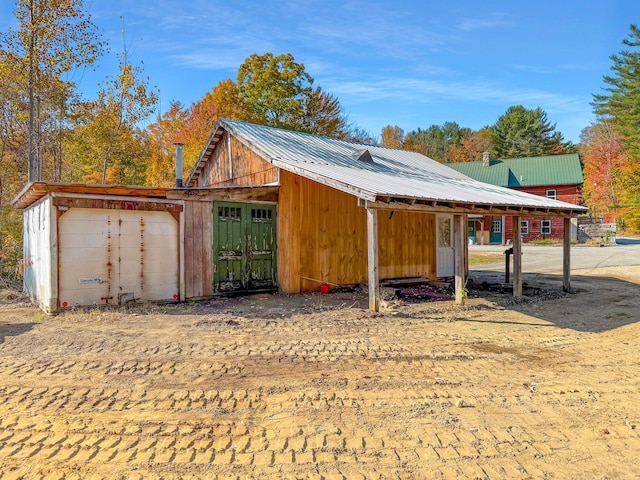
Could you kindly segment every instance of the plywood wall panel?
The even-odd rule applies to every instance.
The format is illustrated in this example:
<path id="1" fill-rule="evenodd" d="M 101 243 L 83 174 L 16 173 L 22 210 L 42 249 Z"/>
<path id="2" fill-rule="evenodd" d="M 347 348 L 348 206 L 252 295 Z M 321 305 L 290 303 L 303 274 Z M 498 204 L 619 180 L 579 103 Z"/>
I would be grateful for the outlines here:
<path id="1" fill-rule="evenodd" d="M 213 241 L 212 214 L 212 203 L 208 201 L 185 201 L 185 216 L 185 260 L 184 264 L 185 272 L 185 298 L 198 298 L 213 295 L 213 271 L 212 248 Z"/>
<path id="2" fill-rule="evenodd" d="M 367 282 L 367 259 L 366 210 L 358 206 L 356 197 L 282 170 L 280 177 L 278 240 L 278 268 L 280 290 L 287 293 L 318 290 L 321 282 L 349 285 Z M 416 276 L 435 277 L 435 218 L 433 214 L 405 212 L 380 211 L 379 216 L 379 265 L 381 278 Z"/>

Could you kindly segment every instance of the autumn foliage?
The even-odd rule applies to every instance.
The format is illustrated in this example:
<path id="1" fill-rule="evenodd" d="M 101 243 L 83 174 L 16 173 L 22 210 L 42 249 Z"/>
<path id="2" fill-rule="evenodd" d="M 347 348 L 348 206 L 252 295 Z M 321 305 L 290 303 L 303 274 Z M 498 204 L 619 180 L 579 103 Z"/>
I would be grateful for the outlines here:
<path id="1" fill-rule="evenodd" d="M 629 37 L 621 42 L 627 47 L 617 55 L 612 55 L 612 75 L 604 77 L 604 81 L 608 86 L 604 89 L 607 93 L 594 95 L 594 111 L 598 116 L 598 123 L 583 130 L 582 151 L 584 164 L 585 188 L 589 205 L 609 216 L 615 216 L 620 226 L 632 234 L 640 234 L 640 68 L 640 29 L 635 25 L 631 25 Z"/>
<path id="2" fill-rule="evenodd" d="M 583 171 L 585 179 L 583 193 L 585 200 L 590 207 L 594 216 L 604 217 L 605 221 L 611 222 L 617 219 L 621 220 L 622 227 L 632 234 L 640 233 L 640 217 L 639 213 L 640 199 L 640 164 L 624 146 L 620 135 L 614 131 L 608 123 L 598 123 L 584 129 L 582 133 L 581 155 L 584 166 Z"/>

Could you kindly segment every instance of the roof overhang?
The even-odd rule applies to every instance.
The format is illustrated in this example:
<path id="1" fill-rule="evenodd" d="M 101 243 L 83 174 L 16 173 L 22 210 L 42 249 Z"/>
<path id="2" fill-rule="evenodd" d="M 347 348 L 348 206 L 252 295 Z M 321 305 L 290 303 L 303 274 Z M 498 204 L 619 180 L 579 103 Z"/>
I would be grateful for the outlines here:
<path id="1" fill-rule="evenodd" d="M 254 186 L 256 187 L 240 186 L 210 187 L 178 189 L 171 190 L 167 194 L 168 199 L 183 200 L 222 201 L 260 203 L 277 203 L 278 200 L 279 186 L 270 185 L 268 186 Z"/>
<path id="2" fill-rule="evenodd" d="M 572 208 L 557 208 L 530 206 L 522 206 L 452 202 L 436 200 L 390 197 L 377 197 L 375 201 L 362 200 L 358 203 L 363 207 L 381 210 L 398 210 L 428 213 L 446 213 L 478 216 L 489 215 L 525 216 L 530 217 L 575 217 L 586 212 L 587 208 L 576 205 Z"/>
<path id="3" fill-rule="evenodd" d="M 132 186 L 112 185 L 82 184 L 72 184 L 37 182 L 33 182 L 26 185 L 11 203 L 15 208 L 22 209 L 26 208 L 48 194 L 53 193 L 83 194 L 118 196 L 145 198 L 166 198 L 171 188 L 157 187 Z"/>

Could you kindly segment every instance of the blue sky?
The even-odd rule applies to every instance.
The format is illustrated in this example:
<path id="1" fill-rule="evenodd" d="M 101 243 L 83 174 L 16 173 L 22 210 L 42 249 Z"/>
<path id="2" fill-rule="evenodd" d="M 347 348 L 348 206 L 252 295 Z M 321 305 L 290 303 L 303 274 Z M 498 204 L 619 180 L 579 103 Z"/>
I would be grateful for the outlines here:
<path id="1" fill-rule="evenodd" d="M 493 123 L 511 106 L 521 104 L 528 108 L 542 107 L 565 138 L 578 143 L 581 130 L 594 120 L 590 104 L 593 94 L 603 90 L 602 76 L 610 73 L 610 55 L 621 51 L 631 23 L 640 23 L 640 2 L 633 0 L 456 1 L 269 0 L 195 0 L 191 1 L 149 0 L 85 0 L 85 4 L 113 50 L 102 59 L 96 71 L 75 72 L 72 78 L 87 98 L 91 98 L 105 75 L 117 73 L 118 55 L 123 46 L 121 14 L 125 22 L 125 38 L 133 64 L 142 62 L 146 74 L 161 93 L 160 110 L 166 110 L 171 99 L 190 105 L 222 80 L 236 77 L 238 67 L 251 53 L 291 53 L 322 88 L 338 97 L 351 122 L 377 136 L 385 125 L 398 125 L 406 132 L 451 120 L 474 130 Z M 4 31 L 12 22 L 13 1 L 0 1 L 0 29 Z"/>

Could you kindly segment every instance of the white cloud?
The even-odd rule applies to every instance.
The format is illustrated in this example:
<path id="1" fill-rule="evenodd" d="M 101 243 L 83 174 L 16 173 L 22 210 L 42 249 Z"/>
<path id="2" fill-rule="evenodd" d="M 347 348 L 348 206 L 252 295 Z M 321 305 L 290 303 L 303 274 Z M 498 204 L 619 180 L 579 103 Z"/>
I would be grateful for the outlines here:
<path id="1" fill-rule="evenodd" d="M 494 82 L 478 81 L 468 81 L 448 82 L 411 78 L 394 78 L 377 80 L 338 82 L 330 84 L 327 89 L 338 96 L 344 103 L 365 103 L 378 101 L 384 99 L 394 98 L 400 101 L 412 102 L 416 104 L 429 104 L 434 98 L 477 103 L 482 102 L 494 102 L 539 106 L 546 110 L 553 111 L 584 111 L 585 99 L 534 89 L 521 89 L 511 87 Z"/>
<path id="2" fill-rule="evenodd" d="M 506 27 L 511 25 L 511 21 L 509 15 L 502 13 L 495 13 L 492 14 L 481 16 L 474 18 L 467 18 L 460 21 L 457 26 L 459 30 L 468 31 Z"/>
<path id="3" fill-rule="evenodd" d="M 516 70 L 521 71 L 529 73 L 540 74 L 546 74 L 553 73 L 554 69 L 550 67 L 544 67 L 529 65 L 517 64 L 512 66 Z"/>

